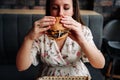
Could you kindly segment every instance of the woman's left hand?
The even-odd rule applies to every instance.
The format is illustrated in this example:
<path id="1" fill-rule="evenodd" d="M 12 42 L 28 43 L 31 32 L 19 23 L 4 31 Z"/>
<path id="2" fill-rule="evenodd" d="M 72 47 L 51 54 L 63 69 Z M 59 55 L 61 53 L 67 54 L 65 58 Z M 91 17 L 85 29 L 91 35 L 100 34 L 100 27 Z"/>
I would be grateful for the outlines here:
<path id="1" fill-rule="evenodd" d="M 64 16 L 63 18 L 62 16 L 61 22 L 65 28 L 66 28 L 70 29 L 70 33 L 69 36 L 74 40 L 78 42 L 78 41 L 82 41 L 84 38 L 82 30 L 83 28 L 82 24 L 73 19 L 72 17 L 68 16 Z"/>

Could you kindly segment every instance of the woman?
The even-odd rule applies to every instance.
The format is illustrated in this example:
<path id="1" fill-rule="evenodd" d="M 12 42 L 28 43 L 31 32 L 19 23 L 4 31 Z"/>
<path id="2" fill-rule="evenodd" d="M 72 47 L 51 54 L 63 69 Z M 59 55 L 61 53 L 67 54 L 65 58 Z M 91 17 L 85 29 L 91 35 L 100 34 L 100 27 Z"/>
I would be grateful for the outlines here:
<path id="1" fill-rule="evenodd" d="M 83 63 L 84 62 L 89 62 L 93 67 L 98 68 L 103 68 L 105 63 L 105 62 L 104 58 L 102 54 L 96 47 L 93 41 L 92 35 L 90 29 L 83 24 L 79 13 L 79 7 L 78 0 L 47 0 L 46 7 L 46 16 L 45 16 L 41 19 L 35 22 L 34 26 L 31 30 L 25 37 L 22 45 L 18 52 L 16 62 L 18 70 L 21 71 L 25 70 L 29 68 L 31 64 L 36 65 L 37 65 L 40 60 L 43 64 L 42 67 L 42 72 L 40 76 L 88 76 L 90 77 L 89 71 Z M 51 26 L 55 25 L 56 19 L 55 17 L 61 17 L 60 22 L 63 26 L 65 28 L 70 30 L 69 34 L 64 37 L 65 38 L 55 39 L 50 39 L 46 33 L 47 31 L 51 29 Z M 39 58 L 35 57 L 38 56 Z"/>

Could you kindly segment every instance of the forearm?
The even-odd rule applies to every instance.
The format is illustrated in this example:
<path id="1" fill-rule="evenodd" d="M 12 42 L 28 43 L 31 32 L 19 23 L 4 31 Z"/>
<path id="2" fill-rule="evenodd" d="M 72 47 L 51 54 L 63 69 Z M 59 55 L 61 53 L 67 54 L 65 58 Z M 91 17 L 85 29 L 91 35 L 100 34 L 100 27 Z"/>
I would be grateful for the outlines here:
<path id="1" fill-rule="evenodd" d="M 30 52 L 32 45 L 33 41 L 25 38 L 17 54 L 16 61 L 16 65 L 19 71 L 21 71 L 25 70 L 29 68 L 31 64 L 30 53 Z"/>
<path id="2" fill-rule="evenodd" d="M 81 45 L 82 50 L 85 54 L 92 66 L 96 68 L 103 68 L 105 64 L 105 60 L 103 54 L 95 47 L 97 46 L 95 46 L 92 44 L 91 44 L 85 40 L 83 40 L 79 42 L 80 47 Z"/>

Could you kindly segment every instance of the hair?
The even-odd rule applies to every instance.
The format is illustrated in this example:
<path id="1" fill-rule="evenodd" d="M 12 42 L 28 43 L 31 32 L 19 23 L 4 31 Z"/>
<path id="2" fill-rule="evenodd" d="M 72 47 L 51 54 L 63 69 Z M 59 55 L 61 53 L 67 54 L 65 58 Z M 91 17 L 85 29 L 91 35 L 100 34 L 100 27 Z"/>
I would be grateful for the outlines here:
<path id="1" fill-rule="evenodd" d="M 74 13 L 72 17 L 74 18 L 72 19 L 74 19 L 84 25 L 84 24 L 81 18 L 79 5 L 79 1 L 77 0 L 72 0 L 73 2 L 73 9 Z M 46 0 L 46 16 L 50 16 L 50 8 L 51 0 Z"/>

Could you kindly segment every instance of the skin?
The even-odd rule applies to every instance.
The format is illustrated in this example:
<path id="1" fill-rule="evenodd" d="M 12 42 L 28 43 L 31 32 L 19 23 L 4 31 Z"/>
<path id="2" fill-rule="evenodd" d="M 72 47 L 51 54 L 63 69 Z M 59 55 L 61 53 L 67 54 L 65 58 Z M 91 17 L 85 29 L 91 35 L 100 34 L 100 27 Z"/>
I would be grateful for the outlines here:
<path id="1" fill-rule="evenodd" d="M 32 45 L 33 41 L 37 39 L 42 35 L 46 33 L 44 32 L 51 28 L 51 25 L 55 24 L 55 17 L 57 16 L 61 17 L 61 22 L 65 28 L 67 28 L 71 30 L 71 34 L 69 34 L 69 38 L 70 37 L 78 43 L 81 47 L 83 51 L 88 58 L 90 62 L 91 65 L 96 68 L 103 68 L 105 64 L 105 60 L 102 54 L 96 47 L 96 46 L 87 42 L 82 32 L 83 27 L 81 23 L 79 23 L 75 20 L 72 17 L 73 13 L 74 15 L 73 8 L 72 0 L 52 0 L 52 3 L 49 5 L 51 5 L 50 9 L 51 13 L 50 12 L 51 16 L 45 16 L 41 19 L 35 22 L 34 25 L 30 31 L 25 37 L 22 45 L 18 52 L 16 60 L 16 64 L 19 71 L 22 71 L 27 69 L 31 66 L 32 62 L 30 58 L 30 52 Z M 62 39 L 60 40 L 56 40 L 57 45 L 58 43 L 58 48 L 61 50 L 64 43 L 66 39 Z M 72 35 L 73 34 L 75 35 Z"/>

